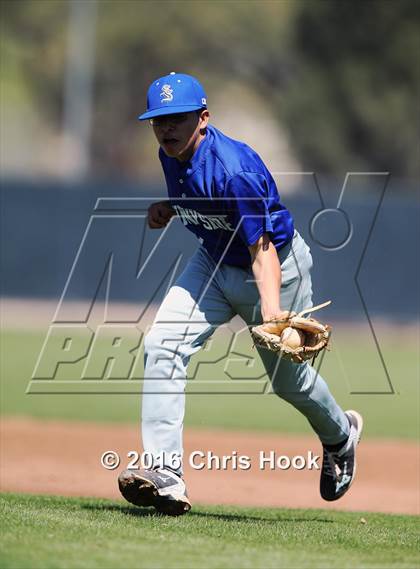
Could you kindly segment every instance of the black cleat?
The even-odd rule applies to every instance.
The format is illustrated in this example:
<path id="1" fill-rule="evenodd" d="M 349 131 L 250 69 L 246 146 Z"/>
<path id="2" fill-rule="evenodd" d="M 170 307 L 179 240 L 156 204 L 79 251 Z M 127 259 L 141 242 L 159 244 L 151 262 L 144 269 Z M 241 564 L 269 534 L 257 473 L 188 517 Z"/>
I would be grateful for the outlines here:
<path id="1" fill-rule="evenodd" d="M 173 516 L 177 516 L 187 513 L 191 508 L 191 504 L 188 498 L 185 483 L 181 477 L 169 470 L 165 469 L 148 470 L 144 469 L 136 470 L 125 470 L 119 475 L 118 480 L 120 492 L 127 501 L 139 507 L 154 507 L 160 513 Z"/>
<path id="2" fill-rule="evenodd" d="M 360 441 L 363 425 L 363 420 L 360 414 L 353 410 L 345 411 L 350 423 L 350 432 L 348 440 L 341 449 L 335 452 L 329 451 L 324 445 L 323 454 L 323 460 L 320 483 L 320 492 L 323 499 L 329 501 L 339 500 L 349 489 L 355 476 L 356 470 L 356 459 L 355 454 L 357 445 Z"/>

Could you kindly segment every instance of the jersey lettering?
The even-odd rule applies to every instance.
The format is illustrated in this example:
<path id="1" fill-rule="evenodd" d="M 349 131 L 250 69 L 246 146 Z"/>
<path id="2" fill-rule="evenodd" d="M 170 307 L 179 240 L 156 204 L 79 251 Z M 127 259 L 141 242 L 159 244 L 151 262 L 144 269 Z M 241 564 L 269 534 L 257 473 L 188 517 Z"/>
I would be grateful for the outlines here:
<path id="1" fill-rule="evenodd" d="M 173 206 L 184 225 L 187 226 L 188 224 L 199 225 L 201 224 L 206 230 L 216 230 L 221 229 L 232 232 L 235 230 L 226 219 L 227 215 L 218 215 L 206 216 L 195 210 L 175 205 Z"/>

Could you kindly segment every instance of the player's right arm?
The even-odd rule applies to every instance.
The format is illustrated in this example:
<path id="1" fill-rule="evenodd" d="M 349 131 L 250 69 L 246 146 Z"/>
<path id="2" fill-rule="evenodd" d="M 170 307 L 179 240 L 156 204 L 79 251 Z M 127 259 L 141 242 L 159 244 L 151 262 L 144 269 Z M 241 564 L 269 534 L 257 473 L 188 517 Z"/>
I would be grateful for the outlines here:
<path id="1" fill-rule="evenodd" d="M 249 250 L 251 257 L 252 269 L 261 300 L 261 315 L 264 322 L 274 319 L 280 319 L 288 317 L 289 312 L 281 309 L 280 293 L 282 278 L 282 274 L 281 267 L 277 252 L 267 233 L 264 233 L 255 243 L 249 246 Z"/>
<path id="2" fill-rule="evenodd" d="M 175 215 L 175 212 L 171 205 L 169 201 L 162 201 L 151 204 L 151 205 L 148 209 L 148 224 L 150 228 L 161 228 L 165 227 L 173 215 Z"/>

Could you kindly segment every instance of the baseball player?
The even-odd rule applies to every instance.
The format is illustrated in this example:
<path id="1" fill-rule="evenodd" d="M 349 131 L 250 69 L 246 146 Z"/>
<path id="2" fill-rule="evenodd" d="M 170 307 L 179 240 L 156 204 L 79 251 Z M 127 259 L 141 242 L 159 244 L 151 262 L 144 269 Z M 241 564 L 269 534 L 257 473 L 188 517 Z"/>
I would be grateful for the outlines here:
<path id="1" fill-rule="evenodd" d="M 154 457 L 153 469 L 123 470 L 118 479 L 121 493 L 130 502 L 139 506 L 153 506 L 161 513 L 175 515 L 186 513 L 191 507 L 183 477 L 182 458 L 182 436 L 187 368 L 191 356 L 196 353 L 219 326 L 230 321 L 238 313 L 248 326 L 287 318 L 292 310 L 298 312 L 312 306 L 312 290 L 310 272 L 312 260 L 309 248 L 295 228 L 291 214 L 281 201 L 274 180 L 258 154 L 244 143 L 231 139 L 210 124 L 206 93 L 198 80 L 189 75 L 173 72 L 152 82 L 148 91 L 147 110 L 139 119 L 149 120 L 160 147 L 159 155 L 166 181 L 169 199 L 152 205 L 148 212 L 148 227 L 156 229 L 164 228 L 174 215 L 198 238 L 198 248 L 183 272 L 164 298 L 145 341 L 145 374 L 142 405 L 142 437 L 144 451 Z M 342 497 L 351 485 L 356 471 L 355 451 L 362 432 L 362 417 L 355 411 L 343 411 L 332 396 L 325 381 L 308 362 L 295 363 L 257 346 L 275 393 L 298 409 L 307 419 L 323 445 L 323 460 L 320 484 L 321 497 L 330 502 Z"/>

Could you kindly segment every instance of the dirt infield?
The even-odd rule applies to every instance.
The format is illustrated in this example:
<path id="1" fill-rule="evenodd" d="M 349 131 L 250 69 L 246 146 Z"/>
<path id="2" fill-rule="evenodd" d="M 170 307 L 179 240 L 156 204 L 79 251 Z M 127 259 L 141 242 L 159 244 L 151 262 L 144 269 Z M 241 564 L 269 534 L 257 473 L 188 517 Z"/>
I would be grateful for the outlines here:
<path id="1" fill-rule="evenodd" d="M 321 453 L 316 438 L 275 434 L 213 431 L 205 430 L 185 430 L 185 450 L 187 461 L 193 451 L 210 451 L 219 457 L 232 455 L 233 451 L 249 457 L 251 466 L 248 470 L 233 470 L 231 464 L 224 470 L 196 470 L 187 465 L 185 474 L 192 503 L 305 508 L 326 508 L 416 514 L 420 514 L 420 496 L 418 478 L 420 453 L 419 446 L 412 442 L 371 440 L 363 441 L 359 449 L 359 460 L 357 480 L 348 495 L 332 505 L 321 500 L 318 493 L 319 473 L 316 469 L 260 470 L 260 452 L 266 457 L 274 450 L 277 458 L 282 455 L 307 457 L 309 450 L 315 455 Z M 1 420 L 0 475 L 0 491 L 8 491 L 75 496 L 88 496 L 120 498 L 116 483 L 116 473 L 128 464 L 127 452 L 139 449 L 139 434 L 135 426 L 34 420 L 9 418 Z M 110 472 L 100 465 L 100 456 L 107 450 L 117 451 L 121 457 L 121 467 Z M 196 464 L 203 460 L 196 457 Z"/>

